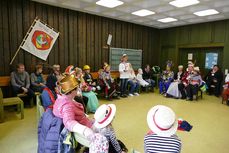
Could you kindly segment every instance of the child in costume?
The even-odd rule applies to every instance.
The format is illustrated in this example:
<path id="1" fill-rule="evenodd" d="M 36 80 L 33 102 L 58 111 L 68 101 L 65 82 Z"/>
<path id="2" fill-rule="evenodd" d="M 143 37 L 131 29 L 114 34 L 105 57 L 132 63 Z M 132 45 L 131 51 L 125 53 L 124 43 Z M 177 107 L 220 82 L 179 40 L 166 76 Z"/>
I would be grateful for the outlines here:
<path id="1" fill-rule="evenodd" d="M 78 68 L 75 68 L 75 75 L 76 79 L 80 82 L 79 87 L 80 85 L 80 90 L 78 91 L 83 93 L 82 94 L 83 96 L 88 98 L 87 107 L 88 112 L 94 113 L 98 107 L 99 105 L 98 99 L 95 93 L 93 91 L 92 93 L 92 88 L 86 84 L 83 78 L 83 76 L 82 69 Z"/>
<path id="2" fill-rule="evenodd" d="M 99 79 L 100 85 L 103 89 L 104 87 L 105 93 L 105 95 L 106 99 L 111 100 L 113 99 L 111 98 L 118 98 L 118 95 L 116 91 L 116 85 L 113 78 L 111 77 L 110 70 L 110 64 L 109 66 L 106 62 L 103 67 L 103 69 L 99 74 Z"/>
<path id="3" fill-rule="evenodd" d="M 164 152 L 172 153 L 172 152 L 176 153 L 180 153 L 181 151 L 181 141 L 176 134 L 176 131 L 179 130 L 186 131 L 190 131 L 193 127 L 186 121 L 181 120 L 177 120 L 174 111 L 170 108 L 166 106 L 161 105 L 157 105 L 157 106 L 152 107 L 149 111 L 147 115 L 147 122 L 150 129 L 150 131 L 145 135 L 144 140 L 144 147 L 145 153 Z"/>
<path id="4" fill-rule="evenodd" d="M 127 92 L 126 94 L 128 80 L 129 76 L 128 72 L 129 70 L 129 63 L 127 63 L 128 59 L 128 58 L 127 54 L 123 54 L 121 58 L 121 63 L 119 65 L 120 81 L 120 89 L 121 95 L 119 96 L 123 97 L 127 97 Z"/>
<path id="5" fill-rule="evenodd" d="M 167 61 L 166 70 L 162 72 L 161 78 L 159 82 L 159 90 L 160 94 L 162 94 L 166 93 L 172 81 L 173 81 L 174 75 L 173 71 L 171 71 L 172 63 L 171 61 Z"/>
<path id="6" fill-rule="evenodd" d="M 109 153 L 124 153 L 128 151 L 124 144 L 119 140 L 116 139 L 115 131 L 114 130 L 112 126 L 112 122 L 115 116 L 116 110 L 116 106 L 113 104 L 107 104 L 109 105 L 103 104 L 97 110 L 94 115 L 95 121 L 93 127 L 95 132 L 97 132 L 106 137 L 109 143 Z"/>
<path id="7" fill-rule="evenodd" d="M 100 87 L 98 86 L 96 86 L 96 82 L 92 80 L 94 79 L 93 78 L 91 74 L 90 73 L 90 66 L 88 65 L 84 65 L 83 69 L 84 73 L 83 72 L 84 76 L 85 77 L 83 77 L 88 86 L 90 86 L 92 89 L 92 91 L 100 90 Z"/>
<path id="8" fill-rule="evenodd" d="M 187 100 L 195 100 L 197 99 L 197 95 L 199 88 L 199 87 L 202 83 L 202 79 L 200 74 L 199 73 L 199 67 L 194 67 L 194 69 L 191 75 L 190 75 L 186 78 L 189 80 L 188 83 L 187 88 L 186 86 Z"/>

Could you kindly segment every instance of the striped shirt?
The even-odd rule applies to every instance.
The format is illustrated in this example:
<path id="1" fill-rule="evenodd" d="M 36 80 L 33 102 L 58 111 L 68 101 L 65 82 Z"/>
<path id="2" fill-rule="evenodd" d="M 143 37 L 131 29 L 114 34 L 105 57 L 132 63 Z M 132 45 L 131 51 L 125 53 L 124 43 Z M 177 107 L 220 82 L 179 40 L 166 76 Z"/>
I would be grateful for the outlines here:
<path id="1" fill-rule="evenodd" d="M 159 136 L 155 134 L 149 134 L 151 135 L 146 135 L 144 139 L 144 145 L 145 153 L 180 153 L 181 151 L 181 140 L 175 135 L 174 135 L 170 137 L 165 137 Z"/>
<path id="2" fill-rule="evenodd" d="M 101 134 L 106 137 L 110 145 L 112 145 L 112 146 L 114 149 L 116 153 L 121 153 L 122 151 L 121 147 L 118 141 L 117 140 L 114 129 L 113 128 L 111 125 L 108 125 L 107 127 L 100 129 L 96 129 L 95 126 L 93 130 L 100 133 Z"/>

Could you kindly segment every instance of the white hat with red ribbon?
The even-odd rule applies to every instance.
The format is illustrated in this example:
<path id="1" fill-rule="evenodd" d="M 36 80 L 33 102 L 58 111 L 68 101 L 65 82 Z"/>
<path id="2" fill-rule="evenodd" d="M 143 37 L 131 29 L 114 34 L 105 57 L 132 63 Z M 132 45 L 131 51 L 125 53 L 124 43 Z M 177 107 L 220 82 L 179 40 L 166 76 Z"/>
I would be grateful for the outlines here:
<path id="1" fill-rule="evenodd" d="M 173 110 L 170 108 L 166 106 L 162 105 L 158 105 L 153 107 L 152 107 L 149 111 L 147 115 L 147 122 L 149 127 L 152 131 L 154 133 L 160 136 L 170 137 L 176 133 L 178 127 L 178 123 L 176 119 L 176 116 Z"/>
<path id="2" fill-rule="evenodd" d="M 116 106 L 113 104 L 104 104 L 100 106 L 96 111 L 94 115 L 95 121 L 94 125 L 95 127 L 100 129 L 105 127 L 111 123 L 115 115 L 116 111 Z"/>

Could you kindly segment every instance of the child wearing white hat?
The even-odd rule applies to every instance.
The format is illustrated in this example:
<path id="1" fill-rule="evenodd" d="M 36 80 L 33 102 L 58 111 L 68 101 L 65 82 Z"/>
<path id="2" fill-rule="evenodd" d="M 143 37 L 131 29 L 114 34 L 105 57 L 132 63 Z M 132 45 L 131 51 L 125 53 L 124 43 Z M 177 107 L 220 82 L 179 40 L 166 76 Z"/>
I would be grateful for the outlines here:
<path id="1" fill-rule="evenodd" d="M 113 104 L 103 104 L 97 109 L 94 115 L 95 121 L 93 126 L 95 132 L 98 132 L 106 137 L 109 143 L 109 153 L 123 153 L 127 152 L 125 145 L 121 146 L 119 141 L 116 138 L 115 132 L 111 124 L 114 118 L 116 111 L 116 106 Z"/>
<path id="2" fill-rule="evenodd" d="M 176 116 L 172 109 L 166 106 L 161 105 L 157 105 L 157 106 L 152 107 L 149 111 L 147 115 L 147 122 L 149 127 L 151 131 L 144 137 L 144 145 L 145 153 L 165 152 L 170 153 L 180 153 L 181 151 L 181 140 L 177 137 L 175 133 L 176 133 L 178 126 L 178 121 L 176 120 Z"/>

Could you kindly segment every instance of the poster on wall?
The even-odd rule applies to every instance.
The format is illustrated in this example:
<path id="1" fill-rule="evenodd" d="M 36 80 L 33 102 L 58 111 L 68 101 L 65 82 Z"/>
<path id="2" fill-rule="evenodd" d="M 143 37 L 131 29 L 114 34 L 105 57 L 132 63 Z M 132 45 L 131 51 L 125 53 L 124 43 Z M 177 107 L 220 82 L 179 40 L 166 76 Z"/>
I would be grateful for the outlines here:
<path id="1" fill-rule="evenodd" d="M 218 62 L 218 53 L 206 53 L 205 63 L 205 67 L 206 69 L 210 69 L 214 66 L 212 65 L 216 65 Z"/>
<path id="2" fill-rule="evenodd" d="M 193 53 L 188 53 L 188 60 L 193 60 Z"/>

